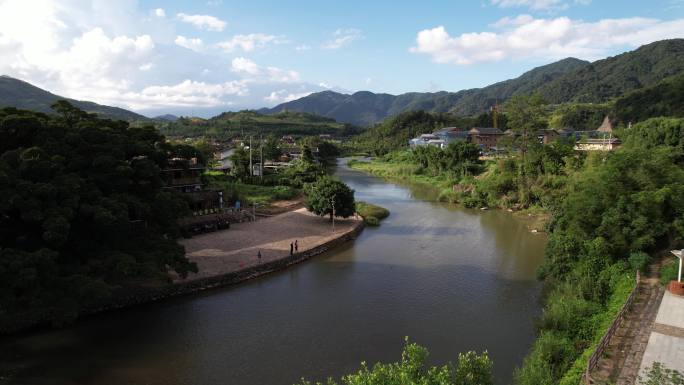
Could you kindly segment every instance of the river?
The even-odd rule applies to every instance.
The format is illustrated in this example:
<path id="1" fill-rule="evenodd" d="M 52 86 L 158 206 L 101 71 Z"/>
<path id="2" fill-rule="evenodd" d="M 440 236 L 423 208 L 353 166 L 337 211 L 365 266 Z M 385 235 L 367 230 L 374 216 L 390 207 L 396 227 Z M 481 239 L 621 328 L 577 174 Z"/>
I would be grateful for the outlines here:
<path id="1" fill-rule="evenodd" d="M 428 348 L 432 365 L 456 360 L 459 351 L 487 349 L 493 361 L 496 384 L 510 384 L 514 368 L 520 365 L 534 338 L 534 320 L 540 313 L 541 285 L 535 281 L 535 270 L 543 258 L 545 236 L 528 232 L 524 223 L 505 212 L 472 210 L 434 202 L 435 192 L 426 187 L 398 185 L 348 169 L 342 162 L 335 174 L 355 190 L 357 199 L 379 204 L 392 212 L 378 228 L 366 228 L 355 241 L 294 267 L 244 284 L 89 317 L 66 329 L 38 332 L 3 340 L 0 349 L 13 352 L 9 366 L 14 368 L 14 379 L 21 384 L 198 384 L 275 385 L 296 383 L 302 376 L 316 381 L 358 370 L 359 362 L 398 361 L 405 336 Z"/>

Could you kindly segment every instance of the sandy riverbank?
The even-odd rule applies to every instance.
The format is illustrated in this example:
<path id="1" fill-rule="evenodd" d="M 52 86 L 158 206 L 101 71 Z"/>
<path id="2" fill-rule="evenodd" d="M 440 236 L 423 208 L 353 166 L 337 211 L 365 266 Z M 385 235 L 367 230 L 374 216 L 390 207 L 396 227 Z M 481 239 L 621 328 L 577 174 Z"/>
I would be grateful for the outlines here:
<path id="1" fill-rule="evenodd" d="M 184 279 L 176 278 L 175 282 L 180 284 L 231 273 L 280 260 L 290 256 L 290 242 L 298 241 L 298 254 L 305 254 L 336 239 L 345 237 L 358 230 L 362 220 L 353 218 L 336 219 L 334 233 L 329 219 L 313 215 L 303 208 L 251 222 L 232 224 L 231 229 L 199 235 L 179 242 L 185 247 L 187 257 L 198 265 L 199 272 Z M 262 258 L 257 258 L 260 251 Z"/>

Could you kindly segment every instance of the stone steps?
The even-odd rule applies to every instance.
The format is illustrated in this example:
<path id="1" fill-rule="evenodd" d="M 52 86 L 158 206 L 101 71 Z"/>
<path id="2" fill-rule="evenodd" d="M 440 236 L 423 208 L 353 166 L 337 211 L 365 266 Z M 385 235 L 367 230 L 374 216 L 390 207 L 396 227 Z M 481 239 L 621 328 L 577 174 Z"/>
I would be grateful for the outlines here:
<path id="1" fill-rule="evenodd" d="M 650 280 L 643 280 L 639 285 L 639 291 L 631 307 L 607 347 L 603 357 L 598 363 L 591 376 L 594 384 L 601 384 L 634 385 L 643 353 L 649 337 L 663 292 L 659 285 Z"/>

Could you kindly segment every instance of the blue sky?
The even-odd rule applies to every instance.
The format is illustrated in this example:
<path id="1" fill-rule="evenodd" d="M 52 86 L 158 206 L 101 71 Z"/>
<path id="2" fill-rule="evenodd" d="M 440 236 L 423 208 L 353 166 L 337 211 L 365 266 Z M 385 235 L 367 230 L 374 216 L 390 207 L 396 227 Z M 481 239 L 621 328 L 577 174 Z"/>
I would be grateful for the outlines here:
<path id="1" fill-rule="evenodd" d="M 630 50 L 640 45 L 665 38 L 684 37 L 684 0 L 628 1 L 573 0 L 377 1 L 254 1 L 213 0 L 191 1 L 129 0 L 0 0 L 0 73 L 21 78 L 58 94 L 131 109 L 150 115 L 168 113 L 209 116 L 221 111 L 268 106 L 326 89 L 348 92 L 366 90 L 396 94 L 413 91 L 453 91 L 486 85 L 518 76 L 529 69 L 570 56 L 593 60 Z"/>

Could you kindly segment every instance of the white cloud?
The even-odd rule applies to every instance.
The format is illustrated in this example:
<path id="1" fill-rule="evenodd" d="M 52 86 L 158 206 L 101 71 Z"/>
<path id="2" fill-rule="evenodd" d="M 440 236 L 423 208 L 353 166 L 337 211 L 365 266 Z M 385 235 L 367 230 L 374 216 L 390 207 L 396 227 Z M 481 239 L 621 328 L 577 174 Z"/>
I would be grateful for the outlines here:
<path id="1" fill-rule="evenodd" d="M 275 67 L 264 67 L 260 66 L 251 60 L 243 57 L 237 57 L 232 60 L 231 67 L 231 71 L 244 76 L 251 81 L 262 81 L 266 80 L 274 82 L 288 83 L 298 81 L 299 79 L 299 73 L 293 70 L 286 70 Z"/>
<path id="2" fill-rule="evenodd" d="M 372 84 L 373 80 L 371 77 L 367 77 L 365 80 L 365 81 L 366 86 L 370 86 L 368 85 Z"/>
<path id="3" fill-rule="evenodd" d="M 179 35 L 174 41 L 176 45 L 192 50 L 197 52 L 201 51 L 203 47 L 203 41 L 199 38 L 187 38 L 183 36 Z"/>
<path id="4" fill-rule="evenodd" d="M 232 65 L 231 67 L 233 72 L 251 75 L 257 75 L 260 73 L 260 69 L 258 65 L 254 62 L 246 58 L 242 57 L 237 57 L 232 60 Z"/>
<path id="5" fill-rule="evenodd" d="M 555 59 L 573 56 L 591 60 L 605 56 L 613 50 L 621 48 L 633 48 L 655 41 L 670 38 L 684 37 L 684 18 L 667 21 L 645 18 L 604 19 L 596 22 L 586 22 L 565 17 L 532 19 L 524 16 L 513 19 L 501 19 L 494 25 L 505 29 L 499 32 L 465 33 L 454 37 L 450 36 L 444 27 L 440 26 L 418 32 L 415 46 L 410 48 L 410 52 L 430 55 L 436 63 L 452 63 L 464 65 L 480 62 L 490 62 L 508 59 L 522 59 L 526 58 Z"/>
<path id="6" fill-rule="evenodd" d="M 276 82 L 288 83 L 298 81 L 300 80 L 299 73 L 293 70 L 286 70 L 275 67 L 267 67 L 266 72 L 268 75 L 269 80 Z"/>
<path id="7" fill-rule="evenodd" d="M 227 24 L 226 22 L 215 17 L 210 15 L 190 15 L 183 13 L 178 13 L 177 15 L 178 19 L 184 22 L 192 24 L 199 29 L 203 29 L 211 31 L 223 31 Z"/>
<path id="8" fill-rule="evenodd" d="M 106 96 L 115 104 L 124 105 L 132 109 L 153 109 L 174 107 L 178 108 L 187 107 L 216 107 L 233 105 L 232 101 L 226 99 L 225 96 L 242 96 L 248 94 L 248 89 L 243 81 L 232 81 L 216 84 L 193 81 L 188 79 L 171 86 L 149 86 L 138 92 L 111 93 Z"/>
<path id="9" fill-rule="evenodd" d="M 257 108 L 271 102 L 264 100 L 275 90 L 287 90 L 277 94 L 281 99 L 324 89 L 316 85 L 302 82 L 297 71 L 270 66 L 260 66 L 248 59 L 237 60 L 234 64 L 217 50 L 210 50 L 206 39 L 196 39 L 180 32 L 181 23 L 166 9 L 164 13 L 168 17 L 159 17 L 155 8 L 141 6 L 138 0 L 119 0 L 115 2 L 102 0 L 0 0 L 0 73 L 24 80 L 58 95 L 152 113 L 196 113 L 206 116 L 223 111 L 227 108 Z M 178 43 L 200 52 L 175 47 Z M 256 39 L 254 46 L 255 52 L 261 45 Z M 243 46 L 238 44 L 235 52 L 242 52 Z M 202 28 L 210 28 L 206 23 Z"/>
<path id="10" fill-rule="evenodd" d="M 158 8 L 154 10 L 154 13 L 156 17 L 163 18 L 166 16 L 164 9 L 160 8 Z"/>
<path id="11" fill-rule="evenodd" d="M 277 103 L 282 103 L 294 100 L 310 95 L 312 92 L 291 93 L 284 89 L 279 90 L 271 92 L 269 95 L 264 97 L 264 100 L 269 102 L 279 104 Z"/>
<path id="12" fill-rule="evenodd" d="M 490 25 L 493 27 L 500 28 L 523 25 L 529 23 L 535 19 L 532 16 L 527 14 L 523 14 L 516 17 L 509 17 L 507 16 L 500 19 L 496 22 Z"/>
<path id="13" fill-rule="evenodd" d="M 304 44 L 303 44 L 295 47 L 295 50 L 299 51 L 303 51 L 310 50 L 311 48 L 311 46 Z"/>
<path id="14" fill-rule="evenodd" d="M 358 29 L 352 28 L 347 29 L 337 29 L 334 33 L 332 39 L 324 43 L 321 47 L 325 49 L 338 49 L 350 44 L 354 41 L 362 38 L 362 31 Z"/>
<path id="15" fill-rule="evenodd" d="M 586 5 L 592 2 L 589 0 L 490 0 L 492 5 L 504 8 L 517 7 L 525 7 L 535 11 L 558 11 L 567 9 L 572 5 Z"/>
<path id="16" fill-rule="evenodd" d="M 278 44 L 283 41 L 277 36 L 260 33 L 251 33 L 253 34 L 244 35 L 240 34 L 234 36 L 229 40 L 218 43 L 217 46 L 226 52 L 231 53 L 238 49 L 240 49 L 246 52 L 250 52 L 264 47 L 269 43 Z"/>

